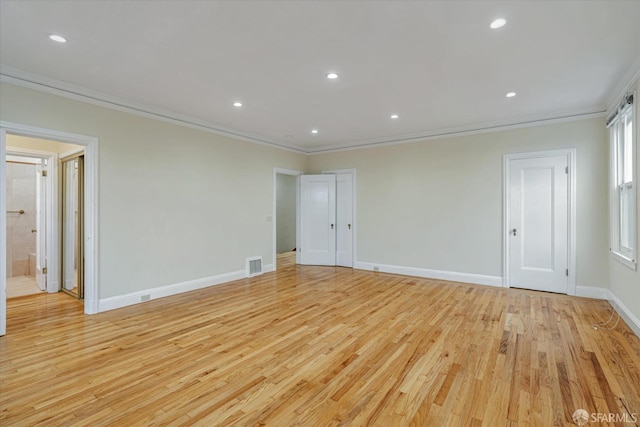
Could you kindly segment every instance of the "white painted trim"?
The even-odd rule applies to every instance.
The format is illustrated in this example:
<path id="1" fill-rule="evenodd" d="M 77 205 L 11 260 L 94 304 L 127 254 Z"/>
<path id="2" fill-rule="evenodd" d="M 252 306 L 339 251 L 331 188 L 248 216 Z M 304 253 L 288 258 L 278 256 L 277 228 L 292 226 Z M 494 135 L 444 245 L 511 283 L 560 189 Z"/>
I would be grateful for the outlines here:
<path id="1" fill-rule="evenodd" d="M 274 148 L 301 153 L 307 153 L 303 148 L 295 146 L 286 146 L 259 136 L 227 128 L 205 121 L 167 111 L 162 109 L 116 97 L 53 79 L 40 75 L 23 71 L 3 64 L 0 68 L 0 81 L 14 85 L 36 90 L 91 104 L 148 118 L 237 139 Z"/>
<path id="2" fill-rule="evenodd" d="M 609 296 L 609 289 L 605 288 L 590 286 L 586 286 L 576 285 L 576 291 L 575 296 L 588 298 L 597 299 L 607 300 Z"/>
<path id="3" fill-rule="evenodd" d="M 8 122 L 0 121 L 0 129 L 12 134 L 76 144 L 85 146 L 85 183 L 84 187 L 85 213 L 85 289 L 84 310 L 85 314 L 93 314 L 98 312 L 99 292 L 99 253 L 98 236 L 99 214 L 98 198 L 99 180 L 98 166 L 99 140 L 95 137 L 71 133 Z M 0 152 L 0 158 L 4 160 L 6 150 L 3 143 Z M 0 215 L 0 220 L 5 215 L 4 209 Z M 4 298 L 6 298 L 6 278 L 5 281 L 5 291 Z"/>
<path id="4" fill-rule="evenodd" d="M 400 135 L 392 138 L 379 138 L 362 140 L 340 145 L 329 145 L 311 149 L 293 144 L 285 144 L 247 133 L 191 117 L 178 114 L 147 105 L 108 95 L 81 87 L 4 65 L 0 65 L 0 81 L 14 85 L 36 90 L 140 116 L 187 127 L 270 147 L 309 155 L 340 151 L 401 144 L 468 135 L 547 125 L 605 116 L 606 107 L 598 105 L 540 115 L 521 116 L 505 120 L 483 122 L 470 125 L 437 129 L 411 134 Z"/>
<path id="5" fill-rule="evenodd" d="M 20 148 L 5 147 L 6 151 L 4 155 L 13 154 L 35 158 L 48 159 L 48 170 L 47 191 L 49 196 L 45 210 L 49 227 L 46 231 L 46 247 L 47 261 L 46 265 L 47 269 L 47 293 L 55 293 L 59 291 L 60 284 L 59 279 L 59 234 L 58 211 L 58 162 L 59 158 L 57 153 L 53 152 Z"/>
<path id="6" fill-rule="evenodd" d="M 510 161 L 514 160 L 536 158 L 559 156 L 566 156 L 569 169 L 568 234 L 568 266 L 569 272 L 567 284 L 567 295 L 576 295 L 576 272 L 577 260 L 576 221 L 577 153 L 575 148 L 569 149 L 549 150 L 536 152 L 512 153 L 503 155 L 503 267 L 502 286 L 506 287 L 510 287 L 509 256 L 509 247 L 510 241 L 508 232 L 510 221 L 510 200 L 509 196 L 510 178 Z"/>
<path id="7" fill-rule="evenodd" d="M 336 145 L 315 148 L 308 151 L 308 155 L 320 154 L 369 148 L 388 146 L 466 136 L 540 126 L 604 117 L 606 113 L 603 106 L 595 106 L 588 108 L 561 112 L 553 114 L 520 117 L 506 121 L 478 123 L 470 125 L 441 129 L 408 135 L 401 135 L 394 138 L 363 140 L 340 146 Z"/>
<path id="8" fill-rule="evenodd" d="M 273 272 L 277 267 L 277 175 L 279 174 L 293 176 L 303 175 L 302 171 L 276 167 L 273 168 L 272 183 L 272 258 Z M 296 189 L 296 247 L 299 247 L 299 214 L 298 201 L 299 195 Z M 296 255 L 298 258 L 299 251 L 297 251 Z"/>
<path id="9" fill-rule="evenodd" d="M 6 140 L 6 130 L 0 127 L 0 229 L 5 236 L 6 232 L 6 162 L 4 161 L 6 154 L 5 142 Z M 7 275 L 6 266 L 6 259 L 7 255 L 6 248 L 6 238 L 0 238 L 0 336 L 6 335 L 6 281 Z"/>
<path id="10" fill-rule="evenodd" d="M 463 273 L 439 270 L 382 264 L 378 263 L 362 262 L 359 261 L 354 263 L 354 268 L 364 270 L 374 271 L 374 267 L 378 267 L 380 272 L 427 278 L 475 284 L 498 287 L 502 287 L 502 278 L 498 276 L 483 275 L 468 273 Z"/>
<path id="11" fill-rule="evenodd" d="M 607 105 L 607 115 L 613 113 L 618 107 L 624 95 L 640 82 L 640 55 L 626 73 L 623 78 L 619 80 L 615 88 L 610 93 L 611 95 L 608 100 Z"/>
<path id="12" fill-rule="evenodd" d="M 610 303 L 616 311 L 622 318 L 636 335 L 636 336 L 640 337 L 640 319 L 633 314 L 629 308 L 625 306 L 623 302 L 610 290 L 609 291 L 608 299 Z"/>
<path id="13" fill-rule="evenodd" d="M 322 171 L 323 174 L 352 174 L 352 214 L 353 218 L 352 229 L 353 240 L 352 245 L 352 256 L 354 268 L 357 262 L 357 233 L 358 229 L 357 224 L 357 172 L 356 168 L 351 168 L 347 169 L 332 170 Z"/>
<path id="14" fill-rule="evenodd" d="M 153 288 L 126 294 L 100 299 L 98 304 L 99 312 L 103 312 L 148 301 L 146 299 L 142 302 L 142 298 L 148 296 L 148 300 L 152 300 L 183 293 L 247 278 L 245 269 L 238 271 L 230 272 L 203 278 Z"/>

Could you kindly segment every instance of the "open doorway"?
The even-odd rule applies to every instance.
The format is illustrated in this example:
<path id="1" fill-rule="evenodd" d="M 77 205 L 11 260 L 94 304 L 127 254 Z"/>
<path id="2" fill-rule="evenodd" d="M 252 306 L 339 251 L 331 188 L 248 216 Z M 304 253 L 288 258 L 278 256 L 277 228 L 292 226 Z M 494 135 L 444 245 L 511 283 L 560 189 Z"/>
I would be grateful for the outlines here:
<path id="1" fill-rule="evenodd" d="M 65 203 L 59 203 L 58 197 L 65 197 L 66 191 L 61 191 L 58 178 L 58 162 L 60 157 L 77 157 L 85 151 L 83 146 L 36 138 L 11 134 L 6 134 L 5 178 L 6 184 L 6 291 L 7 299 L 45 292 L 58 292 L 61 288 L 59 260 L 65 260 L 61 252 L 64 248 L 64 243 L 59 247 L 59 239 L 65 230 L 58 222 L 59 215 L 58 207 L 62 207 L 62 214 L 66 215 Z"/>
<path id="2" fill-rule="evenodd" d="M 274 168 L 274 213 L 273 217 L 274 241 L 274 270 L 285 268 L 296 264 L 297 236 L 297 182 L 296 177 L 303 173 L 300 171 Z"/>
<path id="3" fill-rule="evenodd" d="M 46 238 L 40 238 L 43 232 L 46 236 L 43 223 L 46 216 L 46 193 L 40 184 L 42 171 L 47 167 L 47 159 L 28 156 L 7 155 L 6 162 L 6 239 L 7 255 L 6 259 L 7 293 L 7 298 L 11 298 L 35 294 L 46 290 L 46 277 L 42 274 L 46 250 Z"/>
<path id="4" fill-rule="evenodd" d="M 22 258 L 15 265 L 9 255 L 7 243 L 11 243 L 7 231 L 11 221 L 10 215 L 23 215 L 19 211 L 29 212 L 24 207 L 7 205 L 7 160 L 16 160 L 12 156 L 22 159 L 23 163 L 33 162 L 36 166 L 36 198 L 35 227 L 29 228 L 22 227 L 21 231 L 12 234 L 12 240 L 15 235 L 33 234 L 36 244 L 35 281 L 39 288 L 51 293 L 61 291 L 62 281 L 61 273 L 63 256 L 61 213 L 61 168 L 60 159 L 78 158 L 81 163 L 82 174 L 76 174 L 77 196 L 82 203 L 82 215 L 70 222 L 74 230 L 83 230 L 73 241 L 74 254 L 77 258 L 72 265 L 74 275 L 81 274 L 83 279 L 84 313 L 91 314 L 99 312 L 97 261 L 98 238 L 97 234 L 98 142 L 97 138 L 6 122 L 0 122 L 0 229 L 2 233 L 0 240 L 0 336 L 7 333 L 7 309 L 6 300 L 11 291 L 7 292 L 7 279 L 9 274 L 13 275 L 20 271 L 27 271 Z M 27 188 L 26 182 L 19 182 L 12 192 Z M 24 247 L 25 251 L 33 255 L 33 249 Z M 28 200 L 24 199 L 19 202 L 26 204 Z M 7 261 L 12 262 L 9 267 Z"/>

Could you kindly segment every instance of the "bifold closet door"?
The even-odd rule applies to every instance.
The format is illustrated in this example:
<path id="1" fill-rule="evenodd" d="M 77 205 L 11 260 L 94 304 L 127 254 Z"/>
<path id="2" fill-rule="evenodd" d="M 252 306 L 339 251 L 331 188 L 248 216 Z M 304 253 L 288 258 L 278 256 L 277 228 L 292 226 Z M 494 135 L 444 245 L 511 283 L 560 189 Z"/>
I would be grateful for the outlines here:
<path id="1" fill-rule="evenodd" d="M 61 192 L 61 290 L 80 299 L 84 299 L 84 247 L 83 242 L 84 222 L 83 207 L 84 157 L 81 155 L 61 160 L 62 181 Z"/>
<path id="2" fill-rule="evenodd" d="M 336 175 L 302 175 L 298 177 L 300 188 L 300 244 L 298 248 L 301 264 L 312 265 L 336 265 Z"/>

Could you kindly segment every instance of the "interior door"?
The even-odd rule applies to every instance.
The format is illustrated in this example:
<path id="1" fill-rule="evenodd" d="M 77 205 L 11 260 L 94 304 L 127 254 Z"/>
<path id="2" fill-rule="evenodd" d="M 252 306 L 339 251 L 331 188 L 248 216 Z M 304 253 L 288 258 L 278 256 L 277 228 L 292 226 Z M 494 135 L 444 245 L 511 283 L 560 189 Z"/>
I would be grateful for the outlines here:
<path id="1" fill-rule="evenodd" d="M 353 174 L 337 174 L 336 179 L 336 266 L 353 267 Z"/>
<path id="2" fill-rule="evenodd" d="M 300 244 L 298 250 L 300 257 L 300 264 L 313 265 L 336 265 L 336 175 L 302 175 L 298 177 L 300 185 Z"/>
<path id="3" fill-rule="evenodd" d="M 62 180 L 61 197 L 62 212 L 61 255 L 61 290 L 80 299 L 84 299 L 84 233 L 83 196 L 84 156 L 80 155 L 61 161 Z"/>
<path id="4" fill-rule="evenodd" d="M 46 160 L 42 158 L 41 164 L 36 167 L 37 174 L 36 185 L 36 195 L 37 199 L 36 208 L 37 225 L 36 254 L 36 282 L 39 288 L 44 291 L 47 287 L 46 274 L 46 259 L 47 213 L 47 185 L 46 181 L 47 177 L 47 167 Z"/>
<path id="5" fill-rule="evenodd" d="M 569 183 L 567 170 L 568 160 L 566 156 L 545 157 L 511 160 L 509 170 L 509 220 L 509 264 L 510 286 L 559 293 L 567 293 L 568 283 L 568 209 Z"/>

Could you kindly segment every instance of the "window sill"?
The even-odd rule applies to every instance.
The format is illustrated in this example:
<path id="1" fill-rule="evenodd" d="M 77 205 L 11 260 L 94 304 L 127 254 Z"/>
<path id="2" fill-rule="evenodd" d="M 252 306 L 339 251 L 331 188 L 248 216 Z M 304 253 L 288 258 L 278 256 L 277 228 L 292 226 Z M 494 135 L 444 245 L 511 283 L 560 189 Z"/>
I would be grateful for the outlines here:
<path id="1" fill-rule="evenodd" d="M 631 259 L 619 253 L 615 252 L 612 251 L 611 254 L 612 258 L 634 271 L 638 270 L 637 269 L 637 262 L 635 262 Z"/>

